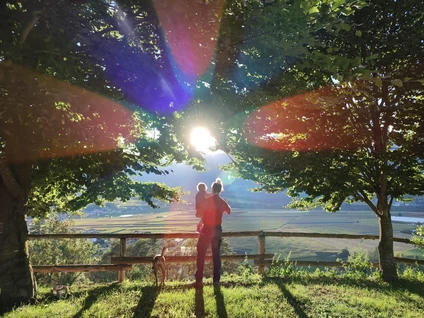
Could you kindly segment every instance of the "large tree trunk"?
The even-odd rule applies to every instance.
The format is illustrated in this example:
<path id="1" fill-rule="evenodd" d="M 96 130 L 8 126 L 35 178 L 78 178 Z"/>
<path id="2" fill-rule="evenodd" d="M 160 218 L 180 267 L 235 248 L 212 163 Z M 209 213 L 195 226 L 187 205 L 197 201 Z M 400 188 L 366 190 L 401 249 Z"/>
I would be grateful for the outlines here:
<path id="1" fill-rule="evenodd" d="M 380 232 L 380 235 L 378 248 L 379 252 L 379 267 L 384 281 L 389 282 L 394 281 L 398 279 L 396 267 L 394 259 L 393 234 L 393 230 L 391 218 L 389 209 L 382 214 L 378 218 Z"/>
<path id="2" fill-rule="evenodd" d="M 0 313 L 8 311 L 15 306 L 24 303 L 28 303 L 35 295 L 35 287 L 32 270 L 29 261 L 27 246 L 27 240 L 28 232 L 25 217 L 26 208 L 25 205 L 28 197 L 31 169 L 31 164 L 19 164 L 8 167 L 10 174 L 2 174 L 0 181 Z M 8 178 L 12 176 L 19 186 L 19 193 L 12 193 Z"/>

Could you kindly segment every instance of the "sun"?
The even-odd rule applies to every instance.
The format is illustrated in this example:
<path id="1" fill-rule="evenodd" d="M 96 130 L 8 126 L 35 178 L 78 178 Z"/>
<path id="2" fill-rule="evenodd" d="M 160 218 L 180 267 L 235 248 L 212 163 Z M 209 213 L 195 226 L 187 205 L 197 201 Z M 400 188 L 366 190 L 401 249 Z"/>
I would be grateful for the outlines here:
<path id="1" fill-rule="evenodd" d="M 197 151 L 204 152 L 210 152 L 210 148 L 214 146 L 216 142 L 216 138 L 212 137 L 209 130 L 203 127 L 197 127 L 192 130 L 190 137 L 190 140 L 191 144 L 195 147 Z"/>

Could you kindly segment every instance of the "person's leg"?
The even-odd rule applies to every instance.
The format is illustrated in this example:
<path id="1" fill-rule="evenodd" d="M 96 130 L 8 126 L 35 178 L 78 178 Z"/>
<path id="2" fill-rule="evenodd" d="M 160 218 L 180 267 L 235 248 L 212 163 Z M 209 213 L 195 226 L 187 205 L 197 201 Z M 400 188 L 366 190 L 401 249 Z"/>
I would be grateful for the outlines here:
<path id="1" fill-rule="evenodd" d="M 204 267 L 205 257 L 207 250 L 208 247 L 210 243 L 210 236 L 207 235 L 203 233 L 202 232 L 199 236 L 197 246 L 197 268 L 195 276 L 196 282 L 197 283 L 202 283 L 203 277 Z"/>
<path id="2" fill-rule="evenodd" d="M 212 247 L 213 267 L 213 283 L 218 283 L 220 282 L 221 270 L 221 261 L 220 248 L 222 240 L 222 230 L 218 228 L 215 235 L 212 239 L 211 243 Z"/>

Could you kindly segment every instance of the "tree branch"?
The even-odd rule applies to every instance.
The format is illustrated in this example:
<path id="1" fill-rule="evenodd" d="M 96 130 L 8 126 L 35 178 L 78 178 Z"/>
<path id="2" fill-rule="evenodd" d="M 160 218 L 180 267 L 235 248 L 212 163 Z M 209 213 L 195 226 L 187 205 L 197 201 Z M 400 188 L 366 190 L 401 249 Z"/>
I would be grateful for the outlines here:
<path id="1" fill-rule="evenodd" d="M 391 210 L 392 205 L 394 197 L 393 195 L 390 196 L 389 205 L 389 210 Z"/>
<path id="2" fill-rule="evenodd" d="M 31 30 L 32 30 L 39 20 L 44 9 L 40 10 L 34 10 L 32 13 L 32 17 L 28 23 L 27 23 L 22 32 L 20 35 L 18 44 L 20 48 L 21 47 L 22 47 L 28 36 Z"/>
<path id="3" fill-rule="evenodd" d="M 4 158 L 0 159 L 0 175 L 6 187 L 9 192 L 14 198 L 18 198 L 20 194 L 21 190 L 20 186 L 13 175 L 12 171 L 11 171 L 7 162 L 3 159 Z"/>
<path id="4" fill-rule="evenodd" d="M 225 153 L 233 163 L 233 164 L 237 166 L 238 164 L 238 162 L 233 159 L 233 158 L 229 153 L 225 152 Z"/>
<path id="5" fill-rule="evenodd" d="M 378 215 L 380 215 L 380 214 L 377 209 L 377 208 L 371 201 L 363 190 L 358 190 L 357 196 L 365 203 Z"/>

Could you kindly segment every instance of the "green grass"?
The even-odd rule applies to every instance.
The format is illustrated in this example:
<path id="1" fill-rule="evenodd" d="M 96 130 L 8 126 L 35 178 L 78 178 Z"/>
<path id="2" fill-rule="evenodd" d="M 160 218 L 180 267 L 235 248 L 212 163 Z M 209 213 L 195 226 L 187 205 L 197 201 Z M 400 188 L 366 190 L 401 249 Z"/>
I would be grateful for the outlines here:
<path id="1" fill-rule="evenodd" d="M 408 258 L 415 258 L 420 260 L 424 260 L 424 250 L 423 250 L 416 248 L 410 248 L 412 249 L 401 251 L 403 252 L 396 253 L 395 257 L 396 256 Z"/>
<path id="2" fill-rule="evenodd" d="M 4 318 L 17 317 L 176 317 L 350 317 L 421 317 L 424 310 L 424 282 L 402 279 L 392 286 L 378 279 L 366 278 L 361 279 L 344 276 L 326 277 L 322 274 L 296 275 L 292 277 L 264 278 L 254 275 L 244 278 L 237 276 L 224 276 L 221 288 L 213 288 L 209 280 L 202 291 L 196 291 L 187 287 L 184 282 L 170 282 L 163 288 L 156 288 L 149 283 L 127 281 L 122 284 L 99 285 L 72 287 L 72 296 L 58 301 L 48 294 L 48 289 L 42 289 L 37 305 L 27 305 L 5 314 Z"/>

